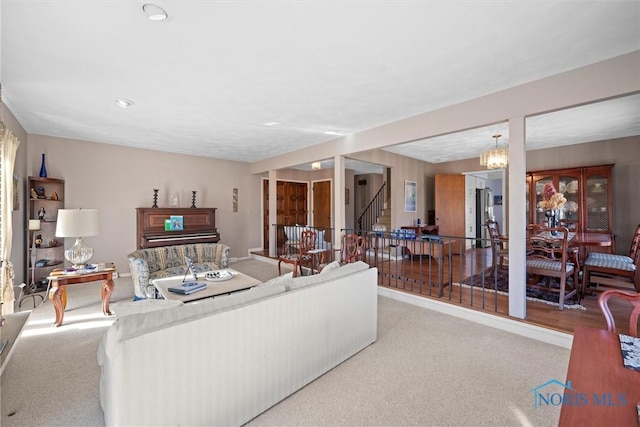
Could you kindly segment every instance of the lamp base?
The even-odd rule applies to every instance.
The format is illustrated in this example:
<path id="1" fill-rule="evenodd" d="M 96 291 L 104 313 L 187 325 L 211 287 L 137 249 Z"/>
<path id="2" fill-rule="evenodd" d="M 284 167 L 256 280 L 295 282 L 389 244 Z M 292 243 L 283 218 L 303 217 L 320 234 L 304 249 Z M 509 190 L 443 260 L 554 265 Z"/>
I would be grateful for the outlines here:
<path id="1" fill-rule="evenodd" d="M 75 244 L 64 252 L 66 259 L 77 269 L 84 267 L 86 263 L 90 260 L 93 255 L 93 249 L 90 247 L 84 244 L 82 237 L 78 237 L 75 242 Z"/>

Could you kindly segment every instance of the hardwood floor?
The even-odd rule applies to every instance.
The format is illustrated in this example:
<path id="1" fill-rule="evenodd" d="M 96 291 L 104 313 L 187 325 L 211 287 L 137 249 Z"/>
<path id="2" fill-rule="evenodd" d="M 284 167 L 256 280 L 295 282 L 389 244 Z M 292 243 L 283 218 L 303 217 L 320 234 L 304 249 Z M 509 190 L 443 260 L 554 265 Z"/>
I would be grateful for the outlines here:
<path id="1" fill-rule="evenodd" d="M 596 292 L 588 293 L 581 303 L 585 310 L 565 308 L 562 312 L 556 306 L 534 301 L 527 301 L 526 312 L 526 320 L 518 319 L 508 316 L 508 296 L 475 288 L 473 292 L 468 288 L 446 285 L 449 273 L 454 283 L 486 269 L 490 264 L 491 255 L 488 248 L 468 250 L 464 256 L 456 255 L 451 256 L 443 262 L 443 279 L 442 296 L 439 296 L 438 275 L 437 263 L 431 257 L 416 257 L 395 261 L 369 258 L 365 261 L 379 269 L 379 285 L 400 291 L 405 292 L 488 313 L 572 334 L 577 325 L 606 329 L 606 322 L 598 306 Z M 613 300 L 611 306 L 618 332 L 628 333 L 628 321 L 631 310 L 631 305 L 623 301 Z M 268 256 L 268 251 L 258 251 L 252 253 L 261 256 Z"/>

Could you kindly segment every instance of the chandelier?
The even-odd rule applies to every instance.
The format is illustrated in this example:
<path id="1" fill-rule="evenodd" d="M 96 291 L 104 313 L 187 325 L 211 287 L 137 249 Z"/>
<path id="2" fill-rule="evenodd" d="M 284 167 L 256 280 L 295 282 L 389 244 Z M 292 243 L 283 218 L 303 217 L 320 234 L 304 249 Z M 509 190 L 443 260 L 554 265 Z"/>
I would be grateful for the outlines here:
<path id="1" fill-rule="evenodd" d="M 508 164 L 508 160 L 509 152 L 508 148 L 498 148 L 498 139 L 503 135 L 499 134 L 493 135 L 496 140 L 496 147 L 487 151 L 483 152 L 480 157 L 480 164 L 487 167 L 487 169 L 500 169 L 505 168 Z"/>

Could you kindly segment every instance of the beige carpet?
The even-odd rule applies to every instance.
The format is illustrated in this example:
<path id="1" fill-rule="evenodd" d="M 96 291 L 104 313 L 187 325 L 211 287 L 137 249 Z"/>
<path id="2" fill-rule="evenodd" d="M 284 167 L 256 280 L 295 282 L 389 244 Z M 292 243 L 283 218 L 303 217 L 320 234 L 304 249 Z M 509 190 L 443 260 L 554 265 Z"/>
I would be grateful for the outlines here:
<path id="1" fill-rule="evenodd" d="M 553 378 L 564 381 L 569 357 L 568 350 L 385 298 L 379 297 L 378 341 L 252 421 L 250 425 L 556 425 L 559 411 L 556 407 L 534 409 L 531 389 Z M 99 370 L 96 360 L 97 345 L 113 318 L 105 318 L 100 311 L 99 282 L 68 288 L 68 303 L 63 326 L 54 329 L 50 326 L 54 318 L 53 309 L 48 301 L 34 311 L 2 377 L 1 386 L 1 426 L 102 426 L 104 422 L 99 402 Z M 243 260 L 230 266 L 248 274 L 254 269 L 277 275 L 277 266 L 253 260 Z M 112 299 L 113 305 L 133 299 L 130 278 L 119 278 Z"/>

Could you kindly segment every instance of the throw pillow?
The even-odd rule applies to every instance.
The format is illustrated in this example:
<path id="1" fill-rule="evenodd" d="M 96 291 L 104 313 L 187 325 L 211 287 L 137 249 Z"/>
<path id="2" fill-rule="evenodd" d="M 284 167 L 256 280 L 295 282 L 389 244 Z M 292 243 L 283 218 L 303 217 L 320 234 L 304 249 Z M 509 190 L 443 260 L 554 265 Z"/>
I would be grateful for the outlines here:
<path id="1" fill-rule="evenodd" d="M 333 261 L 325 266 L 320 272 L 319 274 L 325 274 L 329 272 L 329 271 L 340 267 L 341 265 L 339 261 Z"/>

